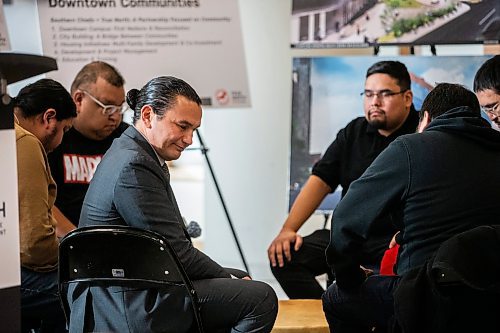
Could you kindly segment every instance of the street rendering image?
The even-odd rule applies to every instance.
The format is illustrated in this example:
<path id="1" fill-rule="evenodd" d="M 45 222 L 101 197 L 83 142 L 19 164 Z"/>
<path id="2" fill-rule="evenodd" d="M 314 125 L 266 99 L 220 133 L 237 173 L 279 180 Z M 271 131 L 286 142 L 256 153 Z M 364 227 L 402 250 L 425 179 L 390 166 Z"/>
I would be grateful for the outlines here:
<path id="1" fill-rule="evenodd" d="M 419 44 L 423 45 L 436 44 L 497 42 L 500 37 L 500 1 L 492 0 L 459 1 L 455 0 L 357 0 L 350 1 L 343 0 L 294 0 L 292 5 L 291 34 L 291 44 L 295 47 L 341 47 L 384 44 Z"/>

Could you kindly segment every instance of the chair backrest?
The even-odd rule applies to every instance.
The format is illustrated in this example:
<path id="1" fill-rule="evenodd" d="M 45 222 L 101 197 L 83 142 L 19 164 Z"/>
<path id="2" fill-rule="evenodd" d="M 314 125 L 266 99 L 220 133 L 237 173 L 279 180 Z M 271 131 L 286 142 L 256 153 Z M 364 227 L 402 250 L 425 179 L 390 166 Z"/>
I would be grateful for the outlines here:
<path id="1" fill-rule="evenodd" d="M 500 225 L 478 226 L 468 231 L 456 235 L 441 244 L 435 255 L 432 265 L 432 273 L 436 282 L 440 285 L 451 285 L 464 284 L 474 289 L 500 293 Z"/>
<path id="2" fill-rule="evenodd" d="M 453 236 L 441 244 L 434 256 L 426 261 L 421 267 L 417 267 L 405 273 L 400 279 L 394 294 L 394 307 L 396 323 L 399 327 L 397 332 L 482 332 L 500 332 L 500 319 L 498 315 L 500 308 L 500 225 L 481 226 Z"/>
<path id="3" fill-rule="evenodd" d="M 107 285 L 121 285 L 125 283 L 131 286 L 135 283 L 160 288 L 166 285 L 182 285 L 191 299 L 194 316 L 199 332 L 203 332 L 199 312 L 198 302 L 196 293 L 176 254 L 166 239 L 161 235 L 151 231 L 125 226 L 108 225 L 110 226 L 95 226 L 79 228 L 73 231 L 61 240 L 59 247 L 59 287 L 60 297 L 68 324 L 70 317 L 70 308 L 66 295 L 66 286 L 72 282 L 103 283 Z"/>
<path id="4" fill-rule="evenodd" d="M 498 316 L 500 309 L 500 225 L 485 225 L 457 234 L 441 244 L 434 257 L 430 269 L 431 280 L 437 285 L 433 292 L 434 298 L 439 300 L 432 308 L 438 314 L 442 323 L 439 332 L 500 332 L 500 320 Z M 442 319 L 447 317 L 448 321 Z M 421 332 L 430 330 L 419 330 Z"/>

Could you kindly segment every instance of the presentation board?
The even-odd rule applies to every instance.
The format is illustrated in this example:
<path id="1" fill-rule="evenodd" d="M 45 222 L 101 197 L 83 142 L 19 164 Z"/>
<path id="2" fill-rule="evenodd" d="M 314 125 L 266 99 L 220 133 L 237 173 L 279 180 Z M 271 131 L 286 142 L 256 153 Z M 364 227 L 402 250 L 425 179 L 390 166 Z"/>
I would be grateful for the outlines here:
<path id="1" fill-rule="evenodd" d="M 0 332 L 16 332 L 20 330 L 20 270 L 19 239 L 18 197 L 17 170 L 17 158 L 13 111 L 10 105 L 10 98 L 5 93 L 7 78 L 5 71 L 0 70 L 0 75 L 4 82 L 0 82 L 0 97 L 3 97 L 0 103 L 0 156 L 2 156 L 2 163 L 0 163 L 0 205 L 0 265 L 1 269 L 0 280 L 0 304 L 4 305 L 0 313 Z M 10 51 L 10 41 L 2 3 L 0 1 L 0 51 Z"/>
<path id="2" fill-rule="evenodd" d="M 0 110 L 0 156 L 2 156 L 2 163 L 0 163 L 0 173 L 2 176 L 0 182 L 0 263 L 1 270 L 0 279 L 0 302 L 3 306 L 0 312 L 0 332 L 16 332 L 19 328 L 19 318 L 20 296 L 19 292 L 20 280 L 19 232 L 17 182 L 16 143 L 12 110 L 6 110 L 3 106 Z"/>
<path id="3" fill-rule="evenodd" d="M 125 78 L 127 89 L 140 88 L 153 77 L 168 75 L 179 77 L 191 84 L 202 98 L 204 106 L 221 108 L 250 106 L 250 99 L 238 6 L 238 1 L 228 0 L 139 1 L 127 0 L 80 1 L 66 0 L 37 0 L 43 51 L 44 55 L 56 58 L 59 70 L 47 75 L 69 87 L 73 78 L 81 67 L 91 61 L 98 60 L 106 61 L 117 68 Z"/>
<path id="4" fill-rule="evenodd" d="M 329 57 L 293 58 L 292 81 L 292 121 L 291 140 L 289 208 L 310 174 L 312 166 L 319 159 L 336 136 L 338 131 L 344 127 L 353 119 L 364 115 L 362 99 L 360 95 L 364 88 L 366 70 L 376 62 L 384 60 L 399 60 L 407 66 L 412 79 L 412 89 L 415 107 L 418 111 L 426 95 L 439 82 L 459 83 L 472 90 L 474 75 L 481 65 L 490 56 L 470 56 L 440 57 L 424 56 L 390 57 L 361 56 L 357 57 Z M 332 210 L 340 198 L 339 192 L 328 196 L 318 209 L 322 211 Z"/>
<path id="5" fill-rule="evenodd" d="M 10 41 L 4 12 L 3 7 L 3 2 L 0 2 L 0 51 L 8 51 L 11 49 L 10 45 Z"/>

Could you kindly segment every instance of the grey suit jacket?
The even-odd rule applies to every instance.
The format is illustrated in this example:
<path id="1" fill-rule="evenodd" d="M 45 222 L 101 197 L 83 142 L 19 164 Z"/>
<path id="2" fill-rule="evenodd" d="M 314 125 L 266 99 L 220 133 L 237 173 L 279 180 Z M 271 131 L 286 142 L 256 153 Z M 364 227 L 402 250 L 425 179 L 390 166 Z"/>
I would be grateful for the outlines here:
<path id="1" fill-rule="evenodd" d="M 83 204 L 79 226 L 104 225 L 127 225 L 154 231 L 164 235 L 172 246 L 191 280 L 218 278 L 229 278 L 230 274 L 219 265 L 193 246 L 186 230 L 170 185 L 153 149 L 141 134 L 133 127 L 129 127 L 120 138 L 116 139 L 100 163 L 91 182 Z M 89 286 L 84 283 L 76 283 L 70 286 L 67 297 L 71 307 L 70 332 L 96 331 L 137 332 L 183 332 L 190 324 L 190 320 L 179 320 L 179 312 L 183 311 L 189 301 L 174 289 L 154 290 L 140 287 L 136 288 Z M 172 317 L 172 307 L 177 309 Z"/>
<path id="2" fill-rule="evenodd" d="M 164 235 L 173 247 L 184 267 L 189 277 L 193 280 L 231 276 L 219 265 L 193 246 L 187 233 L 172 190 L 170 185 L 151 146 L 139 132 L 133 127 L 129 127 L 120 138 L 114 140 L 112 145 L 101 161 L 92 180 L 84 201 L 80 218 L 80 226 L 111 224 L 118 225 L 127 225 L 154 231 Z"/>

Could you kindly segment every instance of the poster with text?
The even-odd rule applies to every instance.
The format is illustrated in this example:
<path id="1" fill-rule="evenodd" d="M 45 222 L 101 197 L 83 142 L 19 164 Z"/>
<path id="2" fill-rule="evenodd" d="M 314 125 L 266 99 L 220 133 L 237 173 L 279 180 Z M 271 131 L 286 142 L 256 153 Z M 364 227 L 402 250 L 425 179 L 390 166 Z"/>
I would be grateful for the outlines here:
<path id="1" fill-rule="evenodd" d="M 338 132 L 356 117 L 364 116 L 362 96 L 360 94 L 364 89 L 365 78 L 367 69 L 374 63 L 384 60 L 397 60 L 403 62 L 407 67 L 412 80 L 411 88 L 413 93 L 413 101 L 415 108 L 419 110 L 426 95 L 436 84 L 444 82 L 461 84 L 472 90 L 474 75 L 479 68 L 490 56 L 430 57 L 425 56 L 401 57 L 333 57 L 293 58 L 292 81 L 292 116 L 289 201 L 290 207 L 310 174 L 313 165 L 318 160 L 335 138 Z M 340 198 L 338 191 L 328 196 L 320 206 L 319 211 L 332 211 Z"/>
<path id="2" fill-rule="evenodd" d="M 10 45 L 10 41 L 6 22 L 5 17 L 3 6 L 3 2 L 0 2 L 0 51 L 8 51 L 11 49 Z"/>
<path id="3" fill-rule="evenodd" d="M 250 107 L 250 99 L 239 15 L 238 2 L 233 0 L 157 0 L 153 1 L 123 0 L 78 1 L 72 0 L 38 0 L 38 8 L 44 55 L 56 58 L 60 70 L 50 73 L 48 76 L 59 81 L 69 88 L 73 78 L 82 66 L 94 60 L 102 60 L 116 67 L 126 79 L 126 89 L 135 88 L 139 89 L 148 81 L 154 77 L 166 75 L 179 77 L 191 84 L 201 97 L 204 105 L 210 107 Z"/>
<path id="4" fill-rule="evenodd" d="M 0 203 L 0 267 L 2 267 L 2 272 L 0 275 L 0 304 L 2 304 L 4 299 L 11 298 L 10 289 L 20 285 L 20 266 L 21 268 L 19 253 L 19 216 L 17 192 L 17 170 L 16 147 L 16 135 L 14 131 L 14 122 L 12 114 L 12 110 L 7 110 L 3 108 L 0 114 L 0 156 L 2 156 L 2 163 L 0 163 Z M 3 304 L 4 308 L 9 305 Z"/>

